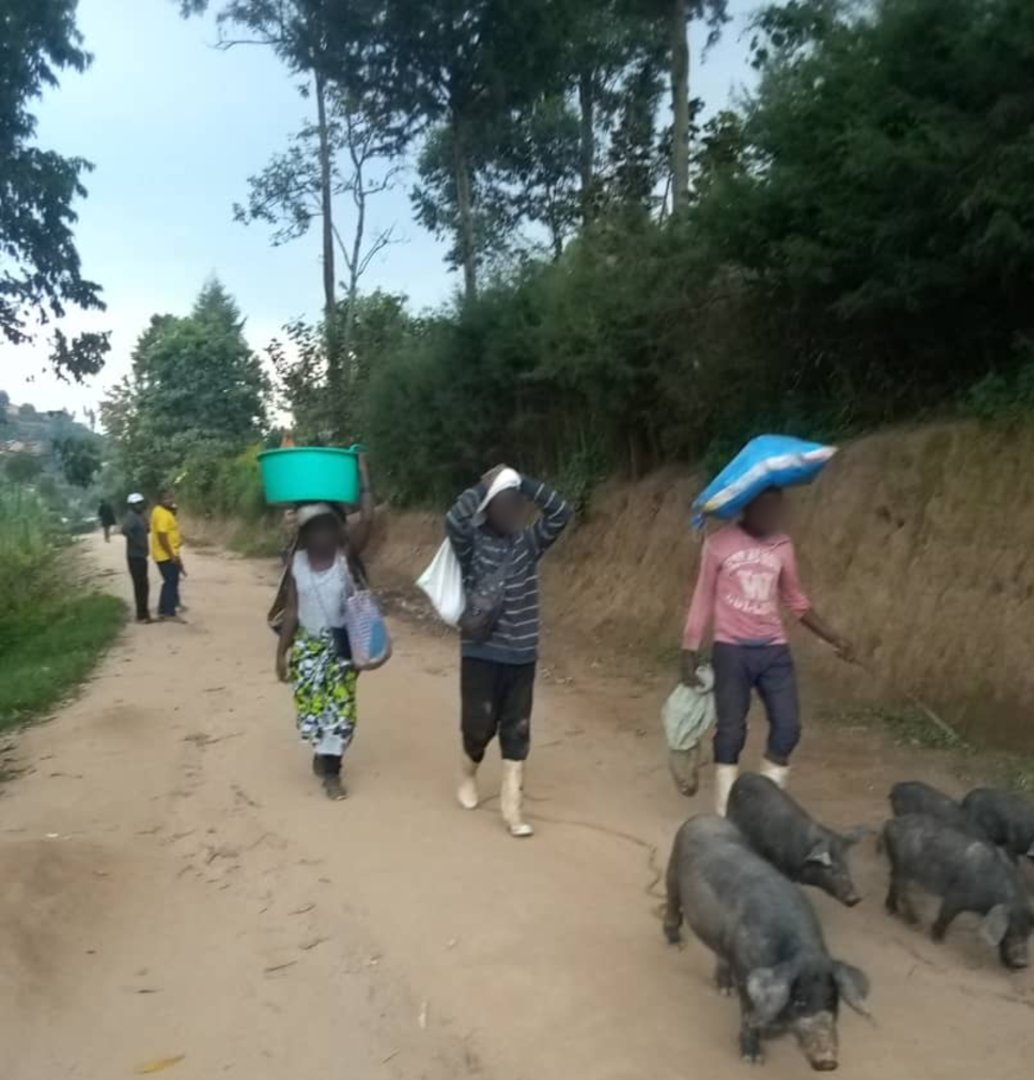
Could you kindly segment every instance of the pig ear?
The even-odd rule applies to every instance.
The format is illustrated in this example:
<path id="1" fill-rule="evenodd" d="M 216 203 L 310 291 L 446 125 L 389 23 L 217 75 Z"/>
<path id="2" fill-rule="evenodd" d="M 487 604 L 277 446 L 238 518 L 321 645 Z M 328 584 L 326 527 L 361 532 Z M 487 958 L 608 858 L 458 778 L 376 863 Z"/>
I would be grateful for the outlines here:
<path id="1" fill-rule="evenodd" d="M 998 947 L 1004 938 L 1008 928 L 1009 918 L 1008 908 L 1003 904 L 998 904 L 991 908 L 981 924 L 980 932 L 985 941 L 993 947 Z"/>
<path id="2" fill-rule="evenodd" d="M 861 970 L 842 962 L 834 961 L 834 977 L 840 995 L 849 1006 L 861 1015 L 868 1017 L 871 1016 L 864 1003 L 868 995 L 870 986 L 868 978 Z"/>
<path id="3" fill-rule="evenodd" d="M 819 841 L 811 850 L 805 858 L 805 862 L 816 864 L 829 868 L 833 866 L 832 857 L 828 846 L 825 842 Z"/>
<path id="4" fill-rule="evenodd" d="M 842 838 L 848 846 L 853 846 L 870 835 L 873 831 L 869 826 L 863 825 L 858 825 L 847 830 L 842 834 Z"/>
<path id="5" fill-rule="evenodd" d="M 760 968 L 749 973 L 747 980 L 747 993 L 753 1005 L 756 1018 L 760 1026 L 770 1025 L 783 1010 L 789 1001 L 791 986 L 790 972 L 781 966 L 776 968 Z"/>

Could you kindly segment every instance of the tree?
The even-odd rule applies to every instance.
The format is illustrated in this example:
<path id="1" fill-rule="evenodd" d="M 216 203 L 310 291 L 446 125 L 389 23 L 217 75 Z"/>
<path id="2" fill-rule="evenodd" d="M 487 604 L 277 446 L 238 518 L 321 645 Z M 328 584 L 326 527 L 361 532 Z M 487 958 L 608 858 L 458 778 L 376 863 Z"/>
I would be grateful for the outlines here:
<path id="1" fill-rule="evenodd" d="M 579 174 L 583 224 L 591 222 L 600 206 L 601 194 L 598 172 L 607 155 L 609 139 L 626 96 L 628 75 L 650 57 L 659 62 L 668 39 L 667 29 L 660 31 L 657 19 L 647 6 L 645 14 L 639 0 L 566 0 L 571 5 L 573 29 L 568 38 L 565 70 L 571 72 L 570 95 L 576 100 L 579 119 Z"/>
<path id="2" fill-rule="evenodd" d="M 31 483 L 42 472 L 42 465 L 38 458 L 31 454 L 21 451 L 6 458 L 4 465 L 5 472 L 9 480 L 13 483 L 21 485 Z"/>
<path id="3" fill-rule="evenodd" d="M 101 406 L 102 424 L 115 447 L 122 473 L 139 478 L 139 486 L 152 489 L 170 480 L 191 456 L 237 452 L 259 438 L 265 421 L 268 382 L 258 357 L 252 352 L 243 335 L 243 320 L 234 301 L 219 281 L 213 279 L 204 286 L 190 315 L 183 317 L 168 315 L 154 316 L 135 346 L 131 376 L 113 388 Z"/>
<path id="4" fill-rule="evenodd" d="M 75 23 L 75 0 L 5 0 L 0 11 L 0 179 L 0 335 L 14 345 L 34 342 L 41 327 L 66 315 L 68 308 L 103 310 L 99 285 L 82 277 L 80 259 L 74 243 L 75 200 L 87 194 L 81 179 L 92 166 L 82 158 L 68 158 L 34 144 L 37 123 L 30 106 L 46 89 L 57 85 L 60 71 L 84 71 L 90 61 Z M 51 360 L 56 372 L 79 380 L 100 370 L 109 346 L 107 333 L 87 332 L 70 339 L 58 328 L 51 337 Z"/>
<path id="5" fill-rule="evenodd" d="M 425 196 L 447 191 L 455 212 L 442 205 L 432 217 L 436 223 L 447 221 L 454 232 L 456 261 L 462 267 L 465 294 L 472 297 L 477 290 L 479 253 L 486 245 L 478 230 L 487 221 L 477 199 L 486 189 L 478 184 L 478 168 L 488 161 L 500 118 L 531 103 L 551 86 L 562 87 L 561 65 L 569 22 L 567 5 L 560 0 L 426 0 L 418 5 L 406 0 L 371 0 L 358 14 L 354 0 L 322 0 L 319 21 L 327 65 L 347 85 L 356 85 L 381 103 L 380 116 L 395 118 L 399 129 L 412 136 L 429 134 L 436 174 L 444 167 L 443 148 L 450 154 L 451 181 L 425 185 Z"/>
<path id="6" fill-rule="evenodd" d="M 671 164 L 673 210 L 680 211 L 688 205 L 690 190 L 690 150 L 693 111 L 690 90 L 690 53 L 688 30 L 691 21 L 703 21 L 708 29 L 708 45 L 717 40 L 724 23 L 728 21 L 727 0 L 650 0 L 651 10 L 656 12 L 657 19 L 666 19 L 668 26 L 668 48 L 672 105 Z"/>
<path id="7" fill-rule="evenodd" d="M 69 484 L 82 488 L 88 488 L 101 467 L 101 454 L 98 440 L 70 435 L 53 439 L 53 446 L 60 462 L 63 474 Z"/>
<path id="8" fill-rule="evenodd" d="M 328 114 L 328 80 L 320 58 L 323 46 L 319 29 L 319 0 L 225 0 L 216 17 L 220 30 L 220 47 L 226 49 L 241 45 L 260 45 L 272 48 L 293 75 L 303 75 L 308 81 L 304 93 L 311 93 L 315 104 L 316 120 L 313 130 L 316 159 L 315 182 L 322 228 L 322 270 L 325 322 L 331 327 L 336 302 L 335 243 L 333 216 L 334 189 L 332 136 Z M 209 0 L 177 0 L 184 16 L 202 13 L 210 7 Z M 309 183 L 311 178 L 303 178 L 303 183 Z M 294 160 L 292 166 L 301 164 Z"/>
<path id="9" fill-rule="evenodd" d="M 353 327 L 348 364 L 348 392 L 342 396 L 330 392 L 328 363 L 325 350 L 326 335 L 321 327 L 298 319 L 284 328 L 291 347 L 289 351 L 279 339 L 270 343 L 267 353 L 276 372 L 284 404 L 291 411 L 295 435 L 308 444 L 345 444 L 364 439 L 367 431 L 366 408 L 367 387 L 372 373 L 384 358 L 400 348 L 413 321 L 406 313 L 404 298 L 377 290 L 367 295 L 358 296 L 351 316 Z M 336 317 L 342 321 L 349 317 L 348 301 L 342 301 Z"/>
<path id="10" fill-rule="evenodd" d="M 347 270 L 345 317 L 340 326 L 340 339 L 328 358 L 331 364 L 330 381 L 335 393 L 347 394 L 347 358 L 350 353 L 359 283 L 372 261 L 394 240 L 392 227 L 369 234 L 368 200 L 392 187 L 396 168 L 388 163 L 398 150 L 396 139 L 386 134 L 362 103 L 352 95 L 333 92 L 324 141 L 318 127 L 307 127 L 294 138 L 287 153 L 275 157 L 262 173 L 249 179 L 250 194 L 247 206 L 235 206 L 235 217 L 244 223 L 263 221 L 274 226 L 273 242 L 278 245 L 306 234 L 312 221 L 330 217 L 330 231 Z M 331 216 L 334 197 L 348 197 L 353 209 L 348 237 L 344 237 Z M 330 147 L 330 203 L 326 199 L 322 154 L 324 142 Z M 332 310 L 337 308 L 333 287 L 329 299 Z"/>

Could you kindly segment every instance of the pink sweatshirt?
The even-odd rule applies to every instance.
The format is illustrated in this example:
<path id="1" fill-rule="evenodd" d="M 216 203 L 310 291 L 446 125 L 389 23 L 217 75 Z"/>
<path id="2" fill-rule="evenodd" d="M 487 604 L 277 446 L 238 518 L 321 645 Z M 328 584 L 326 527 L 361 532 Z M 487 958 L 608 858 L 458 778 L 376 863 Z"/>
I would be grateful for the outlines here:
<path id="1" fill-rule="evenodd" d="M 779 611 L 780 602 L 800 619 L 810 610 L 811 604 L 800 587 L 793 543 L 788 536 L 778 534 L 764 540 L 754 538 L 737 526 L 728 526 L 710 536 L 704 543 L 700 569 L 683 636 L 683 648 L 692 651 L 699 649 L 709 624 L 714 623 L 713 640 L 718 643 L 759 645 L 786 644 L 786 638 Z"/>

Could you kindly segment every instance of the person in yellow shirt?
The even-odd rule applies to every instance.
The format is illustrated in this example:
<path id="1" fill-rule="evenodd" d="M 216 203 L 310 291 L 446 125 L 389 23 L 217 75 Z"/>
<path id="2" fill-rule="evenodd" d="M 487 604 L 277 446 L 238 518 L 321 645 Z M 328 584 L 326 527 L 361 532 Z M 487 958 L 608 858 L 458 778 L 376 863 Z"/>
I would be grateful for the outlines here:
<path id="1" fill-rule="evenodd" d="M 158 567 L 162 580 L 158 609 L 159 621 L 185 622 L 179 614 L 179 582 L 181 577 L 187 577 L 181 557 L 181 539 L 174 508 L 174 497 L 172 491 L 164 491 L 152 512 L 150 523 L 150 538 L 151 554 Z"/>

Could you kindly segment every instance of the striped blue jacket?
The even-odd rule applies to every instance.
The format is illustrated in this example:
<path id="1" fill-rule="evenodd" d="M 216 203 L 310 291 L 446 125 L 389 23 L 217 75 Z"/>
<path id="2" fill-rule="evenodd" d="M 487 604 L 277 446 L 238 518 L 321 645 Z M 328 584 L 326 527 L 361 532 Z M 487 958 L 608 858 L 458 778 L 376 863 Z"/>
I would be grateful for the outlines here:
<path id="1" fill-rule="evenodd" d="M 510 559 L 502 611 L 491 637 L 485 642 L 462 641 L 462 656 L 516 665 L 534 663 L 538 654 L 539 630 L 538 561 L 561 534 L 573 515 L 570 507 L 560 495 L 538 481 L 522 476 L 521 492 L 541 510 L 541 515 L 533 525 L 512 536 L 503 536 L 476 521 L 477 512 L 488 491 L 482 482 L 463 493 L 446 516 L 446 531 L 462 567 L 467 586 L 495 570 L 506 558 Z"/>

